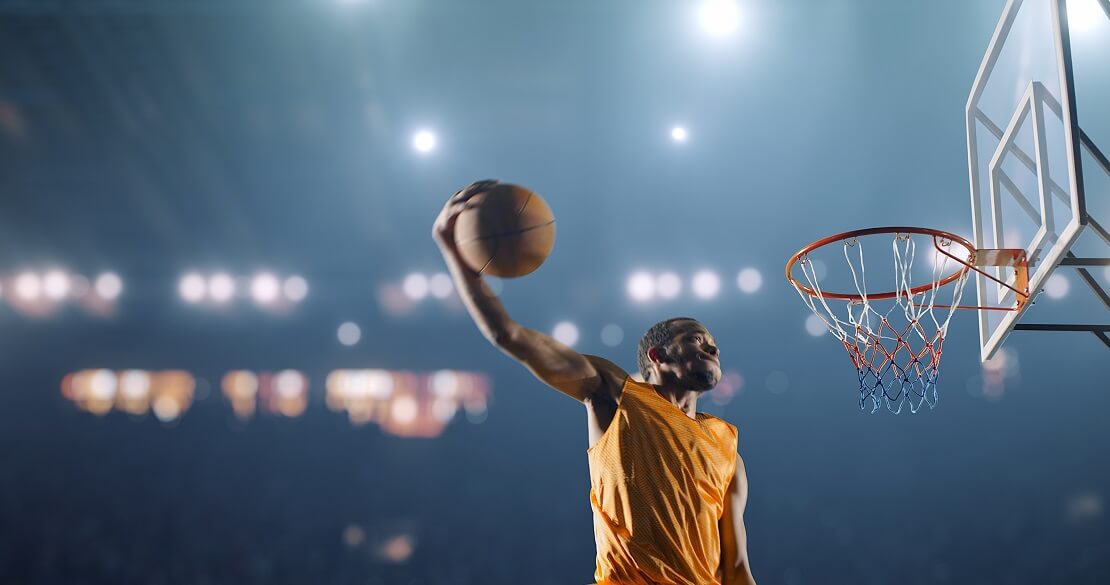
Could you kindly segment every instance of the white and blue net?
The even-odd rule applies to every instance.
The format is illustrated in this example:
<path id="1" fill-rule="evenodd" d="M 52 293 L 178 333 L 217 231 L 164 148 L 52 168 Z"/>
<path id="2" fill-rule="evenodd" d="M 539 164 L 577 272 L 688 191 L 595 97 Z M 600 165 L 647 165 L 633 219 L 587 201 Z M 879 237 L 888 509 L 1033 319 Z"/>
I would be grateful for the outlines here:
<path id="1" fill-rule="evenodd" d="M 925 404 L 934 408 L 938 400 L 937 383 L 941 354 L 949 323 L 962 296 L 969 272 L 966 261 L 956 260 L 956 250 L 964 247 L 940 236 L 895 233 L 891 245 L 895 284 L 893 298 L 876 299 L 868 297 L 867 276 L 864 261 L 864 246 L 862 238 L 849 238 L 840 242 L 858 296 L 850 300 L 828 299 L 822 291 L 817 268 L 807 254 L 799 258 L 798 265 L 814 295 L 794 285 L 804 302 L 846 349 L 858 373 L 860 409 L 864 409 L 870 404 L 872 414 L 883 407 L 898 414 L 907 404 L 911 412 L 916 412 Z M 918 248 L 914 237 L 931 239 L 928 249 L 932 252 L 932 285 L 914 287 L 912 283 L 913 267 Z M 941 281 L 957 271 L 958 277 L 942 286 Z M 845 305 L 838 310 L 829 305 Z"/>

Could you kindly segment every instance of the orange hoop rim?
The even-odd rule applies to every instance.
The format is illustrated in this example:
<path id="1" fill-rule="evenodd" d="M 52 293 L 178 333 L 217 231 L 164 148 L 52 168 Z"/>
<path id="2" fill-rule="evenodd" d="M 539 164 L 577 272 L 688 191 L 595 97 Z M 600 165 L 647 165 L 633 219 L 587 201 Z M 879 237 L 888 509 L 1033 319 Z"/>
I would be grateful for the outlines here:
<path id="1" fill-rule="evenodd" d="M 969 241 L 958 235 L 941 230 L 921 227 L 889 226 L 853 230 L 832 235 L 818 240 L 804 247 L 790 257 L 786 264 L 785 271 L 787 280 L 797 289 L 813 297 L 858 302 L 896 298 L 907 293 L 903 291 L 892 291 L 866 295 L 817 291 L 793 278 L 792 269 L 796 262 L 802 261 L 813 251 L 830 244 L 862 236 L 888 233 L 896 235 L 903 234 L 911 234 L 928 235 L 933 237 L 935 247 L 944 254 L 953 258 L 961 264 L 961 268 L 939 279 L 909 289 L 908 293 L 912 296 L 946 285 L 959 279 L 972 269 L 972 262 L 977 250 Z M 940 249 L 938 238 L 954 242 L 964 247 L 971 256 L 966 262 Z"/>

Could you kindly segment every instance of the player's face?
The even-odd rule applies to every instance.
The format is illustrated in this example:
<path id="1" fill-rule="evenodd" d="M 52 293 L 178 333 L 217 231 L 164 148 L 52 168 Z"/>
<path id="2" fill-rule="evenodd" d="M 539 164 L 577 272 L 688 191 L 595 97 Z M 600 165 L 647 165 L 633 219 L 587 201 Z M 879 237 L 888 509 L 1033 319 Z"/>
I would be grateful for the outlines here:
<path id="1" fill-rule="evenodd" d="M 661 369 L 674 378 L 677 383 L 688 389 L 701 392 L 709 390 L 716 386 L 721 377 L 720 353 L 715 340 L 708 330 L 698 323 L 684 321 L 675 323 L 675 335 L 667 349 L 668 360 L 661 365 Z"/>

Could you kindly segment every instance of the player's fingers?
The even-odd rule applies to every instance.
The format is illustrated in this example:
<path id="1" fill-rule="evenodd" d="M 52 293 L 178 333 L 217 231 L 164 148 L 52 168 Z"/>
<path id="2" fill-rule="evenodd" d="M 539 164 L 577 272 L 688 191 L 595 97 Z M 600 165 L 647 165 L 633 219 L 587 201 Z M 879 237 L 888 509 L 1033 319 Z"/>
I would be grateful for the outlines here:
<path id="1" fill-rule="evenodd" d="M 486 190 L 499 182 L 494 179 L 487 179 L 485 180 L 477 181 L 470 184 L 460 191 L 458 195 L 458 200 L 464 201 Z"/>

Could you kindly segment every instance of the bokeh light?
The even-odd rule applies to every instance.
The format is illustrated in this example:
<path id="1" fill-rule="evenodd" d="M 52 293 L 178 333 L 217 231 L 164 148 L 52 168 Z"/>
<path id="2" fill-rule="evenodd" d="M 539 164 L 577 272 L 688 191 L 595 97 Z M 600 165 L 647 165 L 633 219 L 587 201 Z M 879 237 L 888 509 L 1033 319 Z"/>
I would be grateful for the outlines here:
<path id="1" fill-rule="evenodd" d="M 42 279 L 42 288 L 43 292 L 47 298 L 53 301 L 58 301 L 63 299 L 68 295 L 70 288 L 70 278 L 65 272 L 55 269 L 47 272 Z"/>
<path id="2" fill-rule="evenodd" d="M 744 268 L 739 273 L 737 277 L 737 286 L 742 292 L 750 294 L 756 292 L 762 287 L 763 279 L 761 274 L 756 268 Z"/>
<path id="3" fill-rule="evenodd" d="M 684 127 L 676 126 L 672 128 L 670 133 L 672 140 L 678 143 L 683 143 L 687 141 L 688 135 L 687 131 Z"/>
<path id="4" fill-rule="evenodd" d="M 169 422 L 177 419 L 182 413 L 180 405 L 177 400 L 170 396 L 165 395 L 156 397 L 151 406 L 152 410 L 160 422 Z"/>
<path id="5" fill-rule="evenodd" d="M 678 296 L 681 291 L 682 282 L 679 276 L 672 272 L 663 272 L 657 279 L 655 285 L 655 289 L 660 298 L 665 299 L 672 299 Z"/>
<path id="6" fill-rule="evenodd" d="M 337 328 L 337 337 L 340 343 L 346 346 L 352 346 L 358 343 L 361 338 L 361 329 L 355 322 L 344 322 Z"/>
<path id="7" fill-rule="evenodd" d="M 812 313 L 805 319 L 805 330 L 810 336 L 819 337 L 828 333 L 828 328 L 823 320 L 817 315 Z"/>
<path id="8" fill-rule="evenodd" d="M 351 548 L 355 548 L 361 545 L 365 542 L 366 536 L 365 531 L 360 527 L 356 525 L 349 525 L 344 530 L 342 534 L 342 539 L 345 545 Z"/>
<path id="9" fill-rule="evenodd" d="M 655 294 L 655 280 L 650 273 L 641 271 L 635 273 L 628 279 L 627 286 L 627 291 L 632 300 L 639 302 L 644 302 L 652 299 Z"/>
<path id="10" fill-rule="evenodd" d="M 430 387 L 434 395 L 438 397 L 449 398 L 455 397 L 459 392 L 460 383 L 459 377 L 454 371 L 448 370 L 441 370 L 433 373 L 430 380 Z"/>
<path id="11" fill-rule="evenodd" d="M 140 370 L 126 370 L 120 373 L 118 380 L 119 391 L 122 397 L 130 399 L 144 398 L 149 394 L 151 383 L 150 376 L 146 371 Z"/>
<path id="12" fill-rule="evenodd" d="M 274 275 L 270 273 L 259 273 L 254 276 L 251 281 L 251 296 L 258 304 L 267 305 L 272 303 L 278 298 L 281 287 L 278 278 Z"/>
<path id="13" fill-rule="evenodd" d="M 22 299 L 28 301 L 33 301 L 38 299 L 42 291 L 42 283 L 40 278 L 37 274 L 30 272 L 26 272 L 19 275 L 15 281 L 15 294 Z"/>
<path id="14" fill-rule="evenodd" d="M 414 300 L 421 300 L 427 296 L 429 292 L 429 282 L 427 277 L 421 273 L 412 273 L 405 277 L 402 284 L 402 289 L 407 296 Z"/>
<path id="15" fill-rule="evenodd" d="M 394 421 L 403 425 L 412 424 L 416 419 L 418 412 L 419 406 L 417 402 L 413 397 L 406 395 L 395 397 L 390 408 L 390 414 Z"/>
<path id="16" fill-rule="evenodd" d="M 235 281 L 229 274 L 223 273 L 217 273 L 210 276 L 207 286 L 207 292 L 209 297 L 213 302 L 220 303 L 225 303 L 231 300 L 235 294 Z"/>
<path id="17" fill-rule="evenodd" d="M 112 272 L 101 273 L 95 280 L 94 287 L 97 295 L 103 299 L 111 301 L 118 298 L 122 292 L 123 286 L 122 280 L 119 275 Z"/>
<path id="18" fill-rule="evenodd" d="M 289 398 L 301 396 L 307 389 L 307 378 L 299 371 L 290 369 L 281 371 L 276 374 L 273 379 L 273 388 L 276 394 L 282 397 Z"/>
<path id="19" fill-rule="evenodd" d="M 100 400 L 110 400 L 114 397 L 117 390 L 117 377 L 113 371 L 106 369 L 100 369 L 93 371 L 89 379 L 89 393 L 90 397 Z"/>
<path id="20" fill-rule="evenodd" d="M 1057 272 L 1053 274 L 1046 280 L 1043 288 L 1045 295 L 1052 299 L 1056 300 L 1064 298 L 1068 294 L 1070 287 L 1070 283 L 1066 276 Z"/>
<path id="21" fill-rule="evenodd" d="M 720 280 L 718 276 L 715 272 L 708 270 L 702 270 L 695 274 L 692 281 L 692 289 L 695 295 L 702 299 L 709 299 L 715 297 L 718 293 L 720 289 Z"/>
<path id="22" fill-rule="evenodd" d="M 69 296 L 76 298 L 82 298 L 86 296 L 90 289 L 90 284 L 88 279 L 82 275 L 76 274 L 70 274 L 68 280 Z"/>
<path id="23" fill-rule="evenodd" d="M 308 292 L 308 283 L 303 277 L 295 275 L 286 278 L 283 284 L 283 293 L 288 300 L 294 302 L 299 302 L 305 298 Z"/>
<path id="24" fill-rule="evenodd" d="M 563 321 L 555 325 L 552 336 L 557 340 L 566 345 L 572 347 L 576 344 L 579 338 L 579 332 L 577 326 L 572 323 L 567 321 Z"/>
<path id="25" fill-rule="evenodd" d="M 623 330 L 619 325 L 613 324 L 606 324 L 601 331 L 601 340 L 606 346 L 613 347 L 620 345 L 623 340 L 624 334 Z"/>
<path id="26" fill-rule="evenodd" d="M 440 272 L 432 275 L 428 280 L 428 289 L 431 295 L 436 298 L 443 299 L 448 297 L 452 294 L 454 286 L 451 278 L 448 274 Z"/>
<path id="27" fill-rule="evenodd" d="M 1083 523 L 1099 519 L 1103 516 L 1105 508 L 1102 497 L 1097 491 L 1087 490 L 1080 493 L 1075 494 L 1067 498 L 1065 506 L 1065 517 L 1072 523 L 1076 524 Z"/>
<path id="28" fill-rule="evenodd" d="M 973 396 L 981 397 L 991 401 L 997 401 L 1003 398 L 1006 392 L 1008 383 L 1012 383 L 1018 380 L 1020 376 L 1020 361 L 1017 351 L 1011 348 L 1000 348 L 992 358 L 981 363 L 981 376 L 974 379 L 979 384 L 969 383 L 969 390 Z"/>
<path id="29" fill-rule="evenodd" d="M 204 299 L 206 289 L 206 285 L 202 276 L 196 273 L 190 273 L 185 275 L 180 279 L 178 288 L 180 296 L 187 302 L 192 303 L 197 303 Z"/>
<path id="30" fill-rule="evenodd" d="M 710 393 L 710 398 L 715 404 L 722 405 L 728 404 L 738 394 L 742 392 L 744 381 L 742 375 L 738 372 L 731 370 L 727 370 L 723 372 L 720 380 Z"/>
<path id="31" fill-rule="evenodd" d="M 406 534 L 401 534 L 390 538 L 383 542 L 379 548 L 378 553 L 381 560 L 392 563 L 402 563 L 408 560 L 414 552 L 415 546 L 414 538 L 410 535 Z"/>

